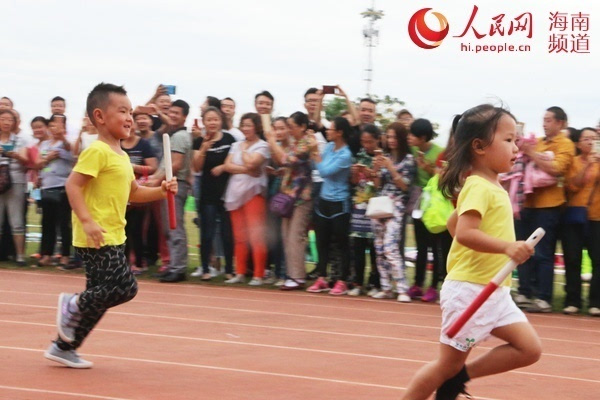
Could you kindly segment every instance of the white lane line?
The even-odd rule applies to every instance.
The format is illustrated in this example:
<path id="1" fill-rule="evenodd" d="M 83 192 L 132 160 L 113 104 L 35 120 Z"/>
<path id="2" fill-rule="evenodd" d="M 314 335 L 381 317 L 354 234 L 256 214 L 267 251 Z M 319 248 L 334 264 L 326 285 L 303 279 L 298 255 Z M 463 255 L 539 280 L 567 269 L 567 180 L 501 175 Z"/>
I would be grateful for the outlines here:
<path id="1" fill-rule="evenodd" d="M 125 312 L 111 310 L 110 314 L 126 316 L 131 316 L 145 318 L 154 318 L 190 322 L 227 325 L 287 331 L 296 332 L 321 334 L 373 339 L 379 339 L 397 341 L 418 343 L 439 344 L 438 340 L 426 340 L 363 334 L 359 334 L 299 328 L 293 328 L 270 325 L 253 324 L 203 319 L 179 317 L 175 317 L 166 315 L 149 314 Z M 32 305 L 28 304 L 0 302 L 0 305 L 8 305 L 12 306 L 48 309 L 55 310 L 55 306 Z M 581 342 L 570 340 L 558 339 L 539 337 L 543 340 L 572 344 Z M 600 343 L 590 342 L 586 341 L 585 346 L 596 345 L 600 346 Z M 491 349 L 491 347 L 477 346 L 481 349 Z M 560 357 L 571 357 L 564 355 Z"/>
<path id="2" fill-rule="evenodd" d="M 331 321 L 352 322 L 363 324 L 374 324 L 387 326 L 404 327 L 420 329 L 440 330 L 439 325 L 432 326 L 420 324 L 411 324 L 384 322 L 379 321 L 356 319 L 341 318 L 329 316 L 325 316 L 301 314 L 247 309 L 226 307 L 208 306 L 191 304 L 173 303 L 158 302 L 152 301 L 147 301 L 136 299 L 135 303 L 155 305 L 170 306 L 186 308 L 204 309 L 224 311 L 243 312 L 247 313 L 298 317 L 310 319 L 318 319 Z M 600 330 L 583 329 L 564 327 L 560 327 L 537 325 L 532 326 L 539 328 L 565 329 L 571 332 L 577 332 L 598 333 Z M 56 296 L 56 294 L 33 292 L 28 292 L 5 290 L 0 290 L 0 293 L 8 293 L 47 296 Z M 397 312 L 397 315 L 407 314 L 405 313 Z M 552 340 L 562 340 L 560 339 L 549 339 Z"/>
<path id="3" fill-rule="evenodd" d="M 358 297 L 360 298 L 351 298 L 345 295 L 343 300 L 336 296 L 324 296 L 301 293 L 282 293 L 276 290 L 268 290 L 256 288 L 248 289 L 241 287 L 230 287 L 196 284 L 182 283 L 178 283 L 178 287 L 192 288 L 204 290 L 230 292 L 232 291 L 275 296 L 280 297 L 296 297 L 304 299 L 310 298 L 324 300 L 328 302 L 334 301 L 371 303 L 381 305 L 382 301 Z M 552 313 L 548 314 L 527 315 L 534 327 L 541 327 L 557 329 L 562 329 L 575 330 L 578 328 L 568 328 L 561 326 L 554 326 L 538 325 L 530 320 L 535 319 L 569 321 L 571 324 L 574 321 L 593 321 L 592 317 L 567 317 Z M 35 272 L 4 270 L 0 269 L 0 273 L 15 274 L 24 274 L 42 277 L 49 277 L 68 278 L 85 282 L 84 276 L 69 273 L 61 274 L 54 273 Z M 421 311 L 431 309 L 431 305 L 419 302 L 412 302 L 401 306 L 408 306 L 421 307 Z M 439 315 L 427 315 L 412 313 L 404 313 L 400 311 L 383 311 L 371 310 L 377 312 L 398 314 L 415 315 L 429 317 L 439 317 Z M 143 280 L 137 282 L 142 286 L 151 286 L 165 288 L 164 284 Z M 153 293 L 164 295 L 182 295 L 196 297 L 192 294 L 183 294 L 171 293 L 166 292 L 155 292 Z M 338 307 L 342 309 L 356 310 L 353 307 Z M 237 300 L 241 299 L 224 297 L 224 299 Z M 315 306 L 315 304 L 300 303 L 308 306 Z M 334 307 L 326 305 L 319 305 L 325 307 Z M 48 282 L 38 282 L 45 285 Z M 293 303 L 293 305 L 301 305 L 298 303 Z M 597 332 L 597 330 L 591 330 L 591 332 Z M 280 299 L 275 302 L 280 303 Z M 385 302 L 391 304 L 394 302 Z"/>
<path id="4" fill-rule="evenodd" d="M 95 331 L 101 332 L 140 336 L 182 340 L 224 344 L 275 349 L 317 353 L 344 356 L 370 358 L 384 360 L 420 363 L 422 364 L 430 361 L 396 357 L 372 355 L 372 354 L 344 352 L 291 346 L 274 345 L 228 340 L 211 339 L 185 336 L 153 333 L 135 331 L 129 331 L 99 328 L 94 328 Z M 47 327 L 54 327 L 54 324 L 38 323 L 4 320 L 0 320 L 0 323 L 5 323 L 21 325 L 29 325 Z M 226 334 L 228 337 L 238 338 L 240 337 L 232 334 Z"/>
<path id="5" fill-rule="evenodd" d="M 130 399 L 120 398 L 95 395 L 80 393 L 69 392 L 40 389 L 0 385 L 0 389 L 29 392 L 38 393 L 42 393 L 55 394 L 63 396 L 69 396 L 81 398 L 87 398 L 109 400 L 132 400 Z"/>
<path id="6" fill-rule="evenodd" d="M 419 363 L 426 363 L 431 360 L 423 360 L 384 356 L 361 353 L 355 353 L 291 346 L 274 345 L 230 340 L 223 340 L 164 334 L 134 331 L 129 331 L 100 328 L 95 328 L 96 331 L 129 335 L 137 335 L 142 336 L 193 341 L 208 342 L 233 345 L 240 345 L 252 347 L 259 347 L 306 352 L 311 352 L 328 354 L 379 359 L 394 361 L 399 361 Z M 582 357 L 547 353 L 543 352 L 543 357 L 556 357 L 576 360 L 581 361 L 600 362 L 599 358 Z M 7 323 L 21 325 L 28 325 L 48 327 L 54 327 L 54 324 L 8 320 L 0 320 L 0 323 Z M 477 350 L 489 350 L 493 347 L 477 346 Z M 226 332 L 226 336 L 238 339 L 240 337 Z M 435 343 L 437 342 L 421 341 L 425 343 Z"/>
<path id="7" fill-rule="evenodd" d="M 89 357 L 94 357 L 117 360 L 137 362 L 154 364 L 197 368 L 221 371 L 244 373 L 288 378 L 299 379 L 332 383 L 338 383 L 350 385 L 397 390 L 407 390 L 403 387 L 362 382 L 357 382 L 344 380 L 323 378 L 311 376 L 281 373 L 237 368 L 221 367 L 203 364 L 187 363 L 149 359 L 116 356 L 99 354 L 85 353 L 81 353 L 82 356 Z M 40 353 L 44 350 L 0 345 L 0 349 L 9 350 L 36 352 Z"/>
<path id="8" fill-rule="evenodd" d="M 83 356 L 135 362 L 175 366 L 204 369 L 220 371 L 241 373 L 257 375 L 271 376 L 294 379 L 349 385 L 367 387 L 404 391 L 405 387 L 359 382 L 350 381 L 338 379 L 330 379 L 304 375 L 287 374 L 281 373 L 254 370 L 235 368 L 221 367 L 201 364 L 185 363 L 138 358 L 114 356 L 97 354 L 85 353 Z M 40 353 L 44 350 L 7 346 L 0 346 L 1 349 L 20 351 L 36 352 Z M 485 400 L 501 400 L 492 398 L 478 397 L 478 399 Z"/>

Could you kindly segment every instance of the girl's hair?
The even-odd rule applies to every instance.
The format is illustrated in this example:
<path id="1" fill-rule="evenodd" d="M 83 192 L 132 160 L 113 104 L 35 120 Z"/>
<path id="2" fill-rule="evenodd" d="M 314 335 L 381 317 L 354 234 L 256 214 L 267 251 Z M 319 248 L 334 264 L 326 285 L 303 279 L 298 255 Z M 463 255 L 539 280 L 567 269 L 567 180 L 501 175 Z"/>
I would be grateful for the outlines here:
<path id="1" fill-rule="evenodd" d="M 398 159 L 395 161 L 401 161 L 409 152 L 409 146 L 407 140 L 408 132 L 403 123 L 397 122 L 392 122 L 386 129 L 386 133 L 388 129 L 389 130 L 393 130 L 395 133 L 397 144 L 397 155 Z M 387 153 L 391 153 L 391 148 L 390 150 L 387 140 L 384 149 Z"/>
<path id="2" fill-rule="evenodd" d="M 335 118 L 333 122 L 337 131 L 341 131 L 342 133 L 342 137 L 345 143 L 348 143 L 352 133 L 352 129 L 350 125 L 350 124 L 346 118 L 339 116 Z"/>
<path id="3" fill-rule="evenodd" d="M 309 120 L 308 115 L 302 112 L 298 111 L 290 115 L 289 119 L 292 119 L 296 125 L 300 126 L 304 125 L 304 126 L 306 130 L 309 124 Z"/>
<path id="4" fill-rule="evenodd" d="M 31 125 L 36 122 L 42 122 L 46 127 L 48 124 L 48 120 L 46 120 L 46 118 L 42 116 L 36 116 L 36 117 L 32 119 L 31 123 L 30 123 Z"/>
<path id="5" fill-rule="evenodd" d="M 208 106 L 204 111 L 201 116 L 203 118 L 205 117 L 208 112 L 213 112 L 217 113 L 217 114 L 222 121 L 224 119 L 221 110 L 213 106 Z"/>
<path id="6" fill-rule="evenodd" d="M 240 127 L 244 120 L 251 120 L 255 128 L 255 131 L 257 135 L 260 139 L 264 140 L 264 132 L 260 115 L 258 113 L 250 112 L 242 115 L 240 119 Z"/>
<path id="7" fill-rule="evenodd" d="M 454 139 L 450 145 L 446 150 L 447 158 L 447 167 L 442 174 L 439 187 L 442 192 L 446 197 L 451 198 L 455 196 L 462 185 L 465 173 L 470 169 L 473 158 L 472 153 L 472 144 L 475 139 L 481 140 L 483 149 L 492 143 L 499 120 L 505 115 L 509 116 L 516 121 L 516 118 L 508 111 L 500 107 L 495 107 L 489 104 L 484 104 L 472 108 L 464 112 L 461 116 L 457 116 L 458 120 L 454 134 Z"/>
<path id="8" fill-rule="evenodd" d="M 381 135 L 381 131 L 376 125 L 372 124 L 366 124 L 362 127 L 361 132 L 361 134 L 366 133 L 372 136 L 375 140 L 379 141 Z"/>
<path id="9" fill-rule="evenodd" d="M 437 136 L 433 129 L 431 122 L 427 119 L 419 118 L 412 123 L 410 127 L 410 131 L 412 135 L 421 138 L 425 138 L 426 142 L 430 141 Z"/>
<path id="10" fill-rule="evenodd" d="M 273 120 L 273 125 L 276 122 L 282 122 L 287 123 L 287 118 L 282 116 L 281 116 L 279 117 L 278 117 Z"/>

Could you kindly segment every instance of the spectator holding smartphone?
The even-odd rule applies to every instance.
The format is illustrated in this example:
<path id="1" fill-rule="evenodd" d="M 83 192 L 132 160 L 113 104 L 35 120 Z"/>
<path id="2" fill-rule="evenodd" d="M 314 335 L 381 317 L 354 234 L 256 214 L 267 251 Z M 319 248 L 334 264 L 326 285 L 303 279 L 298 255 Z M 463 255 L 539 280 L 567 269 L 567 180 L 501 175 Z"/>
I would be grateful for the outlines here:
<path id="1" fill-rule="evenodd" d="M 438 272 L 441 267 L 441 263 L 439 259 L 439 253 L 433 234 L 428 231 L 421 219 L 414 217 L 413 223 L 417 248 L 417 257 L 415 265 L 415 276 L 414 284 L 409 291 L 410 298 L 437 298 L 437 288 L 439 276 Z M 412 191 L 416 191 L 416 194 L 420 194 L 427 183 L 435 173 L 435 164 L 437 159 L 443 148 L 432 142 L 432 139 L 437 136 L 429 120 L 423 119 L 417 119 L 411 125 L 408 135 L 408 142 L 411 147 L 412 154 L 416 162 L 417 168 L 416 177 Z M 426 268 L 428 261 L 428 250 L 431 248 L 433 255 L 433 264 L 434 272 L 430 286 L 425 293 L 423 290 L 425 279 Z M 417 195 L 411 193 L 411 200 Z"/>
<path id="2" fill-rule="evenodd" d="M 38 266 L 48 266 L 52 264 L 51 258 L 53 254 L 57 239 L 57 227 L 61 231 L 61 258 L 58 266 L 64 269 L 69 268 L 69 261 L 72 242 L 71 209 L 65 187 L 67 179 L 72 171 L 74 158 L 71 149 L 71 145 L 66 136 L 65 125 L 66 119 L 63 115 L 53 114 L 48 123 L 51 137 L 40 145 L 40 150 L 37 161 L 37 166 L 41 168 L 40 175 L 41 180 L 42 228 L 41 258 Z"/>
<path id="3" fill-rule="evenodd" d="M 347 282 L 350 274 L 350 255 L 349 240 L 350 218 L 350 189 L 349 184 L 352 155 L 346 143 L 352 131 L 349 123 L 344 117 L 336 117 L 327 130 L 327 138 L 329 142 L 321 155 L 316 138 L 311 137 L 312 158 L 323 180 L 323 185 L 318 198 L 315 199 L 315 229 L 317 245 L 319 256 L 317 270 L 319 277 L 307 291 L 315 293 L 316 292 L 328 291 L 333 295 L 345 295 L 348 290 Z M 332 279 L 333 287 L 330 291 L 330 285 L 327 281 L 327 267 L 330 260 L 330 244 L 339 254 L 340 264 L 338 268 L 339 275 Z"/>
<path id="4" fill-rule="evenodd" d="M 362 288 L 364 284 L 366 260 L 366 250 L 369 249 L 371 272 L 368 280 L 369 290 L 367 294 L 371 296 L 379 292 L 380 286 L 379 274 L 376 267 L 376 253 L 374 245 L 374 236 L 370 219 L 365 216 L 369 199 L 375 196 L 374 178 L 373 161 L 377 153 L 381 152 L 379 145 L 381 132 L 378 127 L 372 124 L 366 124 L 362 129 L 360 141 L 361 149 L 355 157 L 355 163 L 351 169 L 351 181 L 353 188 L 351 226 L 351 234 L 354 270 L 354 277 L 353 288 L 347 293 L 352 296 L 359 296 L 362 292 Z"/>
<path id="5" fill-rule="evenodd" d="M 152 127 L 152 131 L 163 133 L 168 129 L 169 121 L 168 116 L 172 101 L 170 95 L 169 95 L 165 86 L 161 84 L 157 88 L 153 96 L 145 105 L 148 106 L 153 107 L 154 113 L 151 117 L 153 121 Z"/>
<path id="6" fill-rule="evenodd" d="M 12 234 L 16 252 L 16 263 L 20 266 L 25 266 L 24 252 L 25 248 L 25 232 L 24 211 L 26 187 L 26 166 L 28 162 L 27 151 L 24 141 L 13 132 L 16 124 L 16 116 L 9 110 L 0 110 L 0 167 L 3 171 L 0 175 L 0 228 L 4 223 L 5 210 L 7 215 Z"/>
<path id="7" fill-rule="evenodd" d="M 226 278 L 233 279 L 233 243 L 230 216 L 224 205 L 223 196 L 227 187 L 229 175 L 224 166 L 225 161 L 235 140 L 233 136 L 223 130 L 223 115 L 219 108 L 208 106 L 202 114 L 202 122 L 205 128 L 205 135 L 194 139 L 193 167 L 196 172 L 202 172 L 200 206 L 201 261 L 201 265 L 191 275 L 195 277 L 199 277 L 203 280 L 211 280 L 211 275 L 209 269 L 211 256 L 213 252 L 214 235 L 217 229 L 217 224 L 220 224 L 221 237 L 224 249 Z"/>
<path id="8" fill-rule="evenodd" d="M 410 152 L 407 140 L 407 131 L 402 124 L 397 124 L 394 128 L 386 131 L 387 138 L 385 150 L 387 155 L 377 155 L 373 161 L 375 174 L 374 183 L 379 196 L 389 196 L 393 202 L 394 208 L 393 217 L 384 219 L 373 219 L 372 224 L 375 237 L 375 245 L 377 256 L 377 268 L 380 275 L 381 291 L 372 297 L 379 299 L 393 298 L 392 289 L 392 278 L 398 294 L 397 298 L 398 302 L 410 302 L 411 298 L 408 293 L 409 288 L 404 258 L 398 246 L 401 239 L 406 203 L 408 199 L 410 186 L 414 178 L 416 170 L 414 159 Z"/>

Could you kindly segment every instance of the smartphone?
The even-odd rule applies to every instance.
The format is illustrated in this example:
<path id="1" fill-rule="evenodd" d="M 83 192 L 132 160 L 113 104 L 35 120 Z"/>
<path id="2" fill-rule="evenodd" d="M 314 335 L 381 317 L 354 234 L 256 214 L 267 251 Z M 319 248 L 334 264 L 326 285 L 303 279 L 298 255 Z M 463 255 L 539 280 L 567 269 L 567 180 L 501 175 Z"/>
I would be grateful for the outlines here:
<path id="1" fill-rule="evenodd" d="M 594 142 L 594 152 L 596 155 L 600 155 L 600 139 L 596 139 Z"/>
<path id="2" fill-rule="evenodd" d="M 525 124 L 521 122 L 517 122 L 516 126 L 517 136 L 523 136 L 524 134 L 524 128 Z"/>
<path id="3" fill-rule="evenodd" d="M 176 86 L 174 85 L 162 85 L 166 90 L 168 95 L 175 95 L 176 93 Z"/>
<path id="4" fill-rule="evenodd" d="M 322 90 L 323 94 L 335 94 L 336 92 L 336 87 L 334 86 L 328 85 L 324 85 Z"/>
<path id="5" fill-rule="evenodd" d="M 194 119 L 194 125 L 192 126 L 199 127 L 198 121 L 200 120 L 196 119 L 198 118 Z"/>
<path id="6" fill-rule="evenodd" d="M 374 150 L 374 155 L 376 156 L 383 155 L 383 150 L 379 149 L 375 149 L 377 150 Z"/>

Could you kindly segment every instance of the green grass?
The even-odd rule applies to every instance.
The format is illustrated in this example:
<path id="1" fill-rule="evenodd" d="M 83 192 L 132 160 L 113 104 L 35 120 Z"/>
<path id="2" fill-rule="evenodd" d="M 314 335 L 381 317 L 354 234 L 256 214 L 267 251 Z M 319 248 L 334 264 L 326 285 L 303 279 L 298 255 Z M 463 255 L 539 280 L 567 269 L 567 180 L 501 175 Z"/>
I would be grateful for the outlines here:
<path id="1" fill-rule="evenodd" d="M 196 216 L 194 212 L 186 212 L 186 227 L 188 238 L 188 243 L 193 247 L 189 247 L 188 269 L 191 273 L 200 263 L 198 248 L 194 246 L 199 243 L 199 230 L 193 222 L 193 218 Z M 556 274 L 554 282 L 554 292 L 553 307 L 554 311 L 561 311 L 564 306 L 564 275 Z M 28 232 L 40 232 L 40 215 L 36 213 L 36 209 L 33 204 L 28 211 Z M 224 276 L 222 275 L 207 282 L 203 282 L 195 278 L 189 278 L 188 283 L 203 285 L 224 285 Z M 407 228 L 407 232 L 406 247 L 415 247 L 414 232 L 410 224 Z M 63 271 L 56 268 L 43 268 L 44 271 L 63 274 L 84 274 L 81 269 L 70 271 Z M 26 254 L 33 254 L 39 251 L 39 242 L 27 242 L 26 249 Z M 152 276 L 158 267 L 153 265 L 148 272 L 139 276 L 138 279 L 143 280 L 155 280 Z M 11 262 L 0 262 L 0 268 L 16 270 L 23 270 L 24 268 L 17 267 Z M 413 282 L 414 272 L 414 268 L 410 267 L 406 271 L 410 282 Z M 42 270 L 36 267 L 33 259 L 30 267 L 26 267 L 27 270 Z M 587 298 L 588 284 L 584 284 L 583 293 L 584 299 Z M 313 269 L 315 265 L 307 263 L 307 270 L 309 271 Z M 367 257 L 367 268 L 366 275 L 367 277 L 370 269 L 369 261 Z M 430 280 L 430 273 L 428 270 L 425 283 Z M 513 280 L 513 287 L 514 289 L 517 281 Z M 274 288 L 270 286 L 263 286 L 263 288 Z"/>

